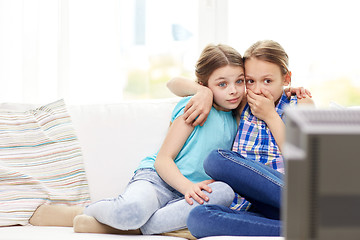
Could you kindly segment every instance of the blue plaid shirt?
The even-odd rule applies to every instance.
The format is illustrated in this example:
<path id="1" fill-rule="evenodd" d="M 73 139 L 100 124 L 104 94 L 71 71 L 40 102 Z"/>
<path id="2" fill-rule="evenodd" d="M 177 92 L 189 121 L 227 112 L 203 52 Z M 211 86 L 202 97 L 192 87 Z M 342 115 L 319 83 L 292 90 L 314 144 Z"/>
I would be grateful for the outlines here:
<path id="1" fill-rule="evenodd" d="M 284 173 L 284 163 L 282 155 L 278 146 L 270 130 L 264 121 L 260 120 L 251 113 L 250 107 L 247 103 L 241 115 L 239 128 L 233 144 L 233 150 L 241 154 L 245 158 L 260 162 L 271 167 L 280 172 Z M 283 93 L 278 103 L 275 108 L 276 111 L 283 120 L 284 121 L 283 115 L 285 106 L 289 105 L 291 106 L 297 104 L 297 96 L 292 96 L 289 98 Z M 231 207 L 232 209 L 242 211 L 248 210 L 251 204 L 238 194 L 237 193 Z"/>

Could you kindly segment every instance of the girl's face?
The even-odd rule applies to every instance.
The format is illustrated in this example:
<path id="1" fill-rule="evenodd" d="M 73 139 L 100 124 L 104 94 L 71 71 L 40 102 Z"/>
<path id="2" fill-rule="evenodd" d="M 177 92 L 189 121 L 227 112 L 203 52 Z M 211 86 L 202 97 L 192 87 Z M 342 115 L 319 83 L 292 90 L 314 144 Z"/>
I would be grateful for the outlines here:
<path id="1" fill-rule="evenodd" d="M 232 66 L 228 65 L 217 69 L 210 75 L 208 82 L 208 87 L 212 90 L 214 98 L 214 107 L 219 110 L 225 111 L 229 111 L 237 108 L 241 101 L 243 97 L 245 92 L 244 75 L 244 71 L 242 67 L 236 66 Z"/>
<path id="2" fill-rule="evenodd" d="M 262 60 L 255 58 L 250 58 L 245 61 L 245 70 L 246 88 L 252 91 L 256 94 L 262 94 L 260 89 L 265 89 L 269 91 L 273 97 L 275 101 L 279 100 L 283 92 L 283 87 L 288 86 L 291 80 L 291 73 L 288 73 L 285 75 L 282 74 L 279 66 L 273 63 Z"/>

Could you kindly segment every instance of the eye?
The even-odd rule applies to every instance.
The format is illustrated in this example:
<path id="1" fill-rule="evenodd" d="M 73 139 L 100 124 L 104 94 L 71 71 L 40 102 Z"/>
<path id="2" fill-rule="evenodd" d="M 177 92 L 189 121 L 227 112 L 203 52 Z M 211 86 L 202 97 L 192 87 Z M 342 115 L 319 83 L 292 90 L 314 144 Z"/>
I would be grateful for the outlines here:
<path id="1" fill-rule="evenodd" d="M 217 85 L 220 87 L 226 87 L 227 84 L 225 82 L 221 82 Z"/>
<path id="2" fill-rule="evenodd" d="M 251 79 L 247 79 L 246 82 L 247 84 L 251 84 L 255 82 Z"/>
<path id="3" fill-rule="evenodd" d="M 244 81 L 244 79 L 239 79 L 235 82 L 238 84 L 242 84 Z"/>
<path id="4" fill-rule="evenodd" d="M 263 81 L 267 84 L 271 83 L 271 80 L 270 79 L 266 79 Z"/>

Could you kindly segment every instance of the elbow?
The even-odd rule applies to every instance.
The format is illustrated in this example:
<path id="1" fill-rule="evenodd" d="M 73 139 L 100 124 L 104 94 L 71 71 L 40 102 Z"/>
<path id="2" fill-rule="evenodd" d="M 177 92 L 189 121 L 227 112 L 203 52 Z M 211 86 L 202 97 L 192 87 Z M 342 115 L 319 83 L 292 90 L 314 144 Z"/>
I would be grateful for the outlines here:
<path id="1" fill-rule="evenodd" d="M 163 166 L 162 161 L 161 163 L 161 159 L 158 158 L 160 157 L 156 157 L 154 164 L 154 167 L 157 172 L 159 172 L 159 169 L 161 172 L 161 166 Z"/>
<path id="2" fill-rule="evenodd" d="M 166 84 L 166 87 L 170 90 L 174 89 L 173 88 L 174 82 L 176 78 L 174 78 L 170 79 Z"/>
<path id="3" fill-rule="evenodd" d="M 157 160 L 155 160 L 154 167 L 156 171 L 158 171 L 159 165 L 159 164 Z"/>
<path id="4" fill-rule="evenodd" d="M 172 163 L 174 159 L 172 157 L 162 154 L 158 155 L 155 160 L 154 165 L 155 170 L 159 173 L 165 171 L 171 167 L 171 163 Z"/>

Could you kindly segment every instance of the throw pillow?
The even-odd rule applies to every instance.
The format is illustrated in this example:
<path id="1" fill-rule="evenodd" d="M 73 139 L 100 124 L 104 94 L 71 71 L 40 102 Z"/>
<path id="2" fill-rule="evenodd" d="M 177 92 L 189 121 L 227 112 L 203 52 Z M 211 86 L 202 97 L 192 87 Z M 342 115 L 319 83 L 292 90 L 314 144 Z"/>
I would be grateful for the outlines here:
<path id="1" fill-rule="evenodd" d="M 26 225 L 36 208 L 41 204 L 48 203 L 75 205 L 84 205 L 90 203 L 90 198 L 80 145 L 73 128 L 71 120 L 63 100 L 59 100 L 41 107 L 23 112 L 19 111 L 0 110 L 0 226 L 19 225 Z"/>

